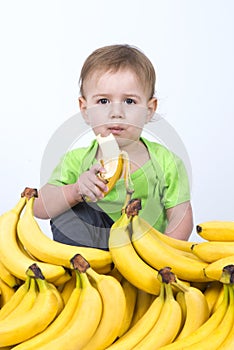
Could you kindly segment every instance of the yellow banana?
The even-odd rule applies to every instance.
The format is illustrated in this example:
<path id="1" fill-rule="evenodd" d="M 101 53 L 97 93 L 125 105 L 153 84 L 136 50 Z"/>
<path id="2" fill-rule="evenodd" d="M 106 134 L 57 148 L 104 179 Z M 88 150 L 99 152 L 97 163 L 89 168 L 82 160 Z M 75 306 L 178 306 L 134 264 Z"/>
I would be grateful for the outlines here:
<path id="1" fill-rule="evenodd" d="M 160 288 L 160 295 L 156 296 L 148 310 L 146 312 L 138 322 L 132 327 L 122 336 L 109 347 L 105 350 L 132 350 L 134 346 L 140 342 L 150 331 L 157 321 L 161 312 L 162 308 L 164 304 L 164 284 L 161 283 Z"/>
<path id="2" fill-rule="evenodd" d="M 102 154 L 102 158 L 100 161 L 101 165 L 105 168 L 106 172 L 97 174 L 99 178 L 103 180 L 106 184 L 108 190 L 104 192 L 104 195 L 107 195 L 112 189 L 120 178 L 123 172 L 124 164 L 124 159 L 123 154 L 120 150 L 117 142 L 112 133 L 107 136 L 103 138 L 100 134 L 96 137 L 99 144 Z"/>
<path id="3" fill-rule="evenodd" d="M 128 227 L 132 218 L 127 216 L 126 212 L 123 212 L 121 216 L 112 226 L 110 230 L 109 243 L 109 249 L 114 263 L 116 267 L 123 276 L 132 284 L 138 288 L 143 290 L 148 293 L 158 295 L 160 290 L 160 283 L 157 278 L 157 274 L 156 270 L 151 267 L 146 263 L 143 260 L 136 252 L 131 242 L 130 235 Z"/>
<path id="4" fill-rule="evenodd" d="M 229 333 L 226 338 L 221 344 L 218 348 L 218 350 L 230 350 L 234 349 L 234 321 L 232 324 L 232 327 Z M 233 286 L 232 287 L 233 289 Z"/>
<path id="5" fill-rule="evenodd" d="M 77 279 L 75 271 L 73 271 L 71 278 L 66 282 L 65 282 L 61 291 L 62 292 L 60 292 L 65 305 L 69 299 L 76 285 L 76 279 Z"/>
<path id="6" fill-rule="evenodd" d="M 126 306 L 124 316 L 122 320 L 120 330 L 119 328 L 118 336 L 120 337 L 125 333 L 127 332 L 130 327 L 134 312 L 135 304 L 136 306 L 137 292 L 137 288 L 124 278 L 123 279 L 121 283 L 124 293 L 126 301 Z"/>
<path id="7" fill-rule="evenodd" d="M 187 241 L 174 238 L 175 237 L 171 237 L 159 231 L 153 227 L 146 221 L 141 217 L 142 222 L 144 223 L 145 229 L 150 230 L 150 233 L 154 236 L 159 239 L 166 244 L 167 244 L 172 247 L 185 252 L 191 253 L 191 247 L 194 242 Z"/>
<path id="8" fill-rule="evenodd" d="M 209 314 L 211 315 L 213 313 L 214 307 L 218 299 L 222 289 L 223 289 L 223 284 L 219 281 L 211 281 L 208 285 L 203 294 L 204 294 L 205 298 L 206 298 L 209 310 Z"/>
<path id="9" fill-rule="evenodd" d="M 57 313 L 58 304 L 57 299 L 52 291 L 52 289 L 47 286 L 47 281 L 40 278 L 36 278 L 37 283 L 39 288 L 38 296 L 32 308 L 23 314 L 19 315 L 12 319 L 8 319 L 0 321 L 0 346 L 7 346 L 17 344 L 41 332 L 52 322 L 55 317 Z"/>
<path id="10" fill-rule="evenodd" d="M 59 242 L 54 241 L 44 234 L 41 229 L 33 214 L 33 205 L 35 198 L 36 192 L 32 190 L 29 194 L 24 213 L 20 218 L 17 227 L 18 235 L 21 241 L 28 251 L 39 260 L 50 264 L 61 265 L 70 268 L 70 259 L 75 255 L 79 253 L 87 260 L 94 269 L 102 270 L 106 272 L 110 270 L 110 265 L 112 261 L 110 252 L 94 248 L 65 245 Z"/>
<path id="11" fill-rule="evenodd" d="M 193 244 L 191 248 L 193 253 L 198 257 L 204 261 L 211 263 L 220 259 L 233 255 L 234 251 L 234 242 L 224 242 L 212 241 L 208 241 L 206 242 L 202 242 L 194 244 Z"/>
<path id="12" fill-rule="evenodd" d="M 81 287 L 80 276 L 79 272 L 76 270 L 74 275 L 75 277 L 75 285 L 64 307 L 64 308 L 51 324 L 42 332 L 12 348 L 15 350 L 35 350 L 53 340 L 64 330 L 72 318 L 77 308 L 80 295 L 81 291 Z"/>
<path id="13" fill-rule="evenodd" d="M 81 283 L 81 291 L 77 306 L 73 315 L 67 323 L 66 327 L 60 332 L 56 334 L 55 338 L 42 345 L 37 347 L 37 350 L 49 350 L 53 349 L 60 350 L 79 350 L 84 348 L 84 347 L 92 337 L 96 330 L 101 319 L 102 311 L 102 301 L 99 292 L 91 284 L 86 273 L 80 273 Z"/>
<path id="14" fill-rule="evenodd" d="M 1 261 L 0 259 L 0 276 L 1 280 L 3 280 L 9 287 L 14 288 L 18 286 L 19 284 L 19 282 L 17 278 L 11 273 L 9 271 Z"/>
<path id="15" fill-rule="evenodd" d="M 206 276 L 212 280 L 220 280 L 222 273 L 224 267 L 228 265 L 233 265 L 234 263 L 234 255 L 232 255 L 218 260 L 214 262 L 209 264 L 204 268 L 204 272 Z"/>
<path id="16" fill-rule="evenodd" d="M 184 338 L 200 327 L 207 320 L 209 316 L 209 311 L 208 304 L 204 295 L 200 290 L 196 288 L 191 286 L 189 287 L 185 287 L 181 284 L 177 282 L 176 284 L 181 290 L 183 292 L 186 309 L 185 319 L 182 328 L 179 333 L 176 339 L 177 340 Z M 196 311 L 199 310 L 199 312 Z M 196 315 L 196 317 L 193 316 Z"/>
<path id="17" fill-rule="evenodd" d="M 199 235 L 203 238 L 209 241 L 224 241 L 226 242 L 231 241 L 229 242 L 234 241 L 234 222 L 232 221 L 220 221 L 216 220 L 218 221 L 209 221 L 201 223 L 200 224 L 196 226 L 196 230 Z"/>
<path id="18" fill-rule="evenodd" d="M 218 326 L 222 320 L 226 313 L 228 308 L 229 302 L 229 293 L 227 285 L 224 285 L 224 287 L 225 291 L 223 300 L 218 309 L 196 330 L 186 337 L 182 339 L 175 341 L 160 348 L 160 350 L 175 350 L 190 349 L 190 346 L 201 341 L 210 335 Z M 202 349 L 204 348 L 200 348 L 200 350 Z"/>
<path id="19" fill-rule="evenodd" d="M 13 275 L 22 280 L 26 280 L 26 271 L 30 265 L 32 265 L 36 261 L 23 254 L 17 243 L 17 233 L 16 229 L 20 214 L 24 207 L 26 202 L 26 197 L 21 197 L 17 204 L 12 209 L 5 213 L 0 217 L 0 253 L 1 259 L 4 263 L 7 268 Z M 57 278 L 65 273 L 64 267 L 45 263 L 37 262 L 43 272 L 46 279 L 52 282 Z M 29 226 L 29 234 L 33 234 Z M 38 242 L 34 240 L 35 246 Z"/>
<path id="20" fill-rule="evenodd" d="M 36 283 L 34 278 L 30 278 L 30 284 L 28 290 L 25 294 L 23 298 L 18 304 L 15 308 L 15 309 L 11 311 L 12 312 L 7 315 L 9 316 L 5 316 L 4 321 L 7 320 L 12 320 L 16 319 L 25 313 L 29 311 L 33 307 L 38 295 L 38 292 Z"/>
<path id="21" fill-rule="evenodd" d="M 148 309 L 150 307 L 152 300 L 152 294 L 150 294 L 142 290 L 138 289 L 137 290 L 137 296 L 134 310 L 131 323 L 130 325 L 130 329 L 134 324 L 136 324 L 139 319 L 141 318 Z"/>
<path id="22" fill-rule="evenodd" d="M 177 335 L 179 331 L 181 323 L 181 310 L 180 306 L 174 297 L 171 285 L 172 284 L 163 282 L 164 284 L 166 294 L 164 304 L 162 308 L 161 312 L 157 321 L 153 327 L 150 331 L 133 349 L 136 350 L 146 350 L 159 349 L 160 347 L 173 341 Z"/>
<path id="23" fill-rule="evenodd" d="M 30 278 L 29 275 L 26 279 L 26 280 L 15 292 L 10 299 L 0 310 L 0 321 L 7 317 L 18 305 L 22 300 L 27 292 L 30 284 Z"/>
<path id="24" fill-rule="evenodd" d="M 136 214 L 132 219 L 132 242 L 136 250 L 143 260 L 147 262 L 149 265 L 158 270 L 166 266 L 173 267 L 173 272 L 177 275 L 179 279 L 190 281 L 200 281 L 202 282 L 208 280 L 204 273 L 204 269 L 208 264 L 204 262 L 195 260 L 183 255 L 180 255 L 171 248 L 170 246 L 166 245 L 156 237 L 150 234 L 150 229 L 141 218 Z"/>
<path id="25" fill-rule="evenodd" d="M 216 350 L 221 345 L 228 335 L 231 330 L 234 320 L 234 314 L 233 310 L 234 306 L 234 301 L 233 288 L 229 284 L 227 285 L 229 292 L 229 303 L 225 314 L 222 320 L 218 326 L 209 334 L 209 336 L 204 338 L 196 343 L 189 346 L 189 350 L 198 350 L 205 349 L 209 347 L 210 350 Z"/>
<path id="26" fill-rule="evenodd" d="M 12 288 L 7 284 L 0 278 L 0 289 L 1 293 L 0 298 L 0 308 L 1 308 L 11 299 L 14 294 L 15 290 Z"/>
<path id="27" fill-rule="evenodd" d="M 184 325 L 186 318 L 186 314 L 187 312 L 185 299 L 184 292 L 180 291 L 178 291 L 175 295 L 176 300 L 179 304 L 181 308 L 181 314 L 182 312 L 181 319 L 181 324 L 179 332 L 180 332 Z"/>
<path id="28" fill-rule="evenodd" d="M 111 344 L 117 337 L 119 333 L 124 316 L 126 307 L 126 301 L 122 286 L 114 277 L 96 273 L 92 268 L 88 268 L 86 272 L 91 278 L 94 282 L 101 296 L 103 304 L 103 311 L 101 319 L 99 324 L 95 332 L 90 340 L 83 348 L 83 350 L 102 350 Z"/>

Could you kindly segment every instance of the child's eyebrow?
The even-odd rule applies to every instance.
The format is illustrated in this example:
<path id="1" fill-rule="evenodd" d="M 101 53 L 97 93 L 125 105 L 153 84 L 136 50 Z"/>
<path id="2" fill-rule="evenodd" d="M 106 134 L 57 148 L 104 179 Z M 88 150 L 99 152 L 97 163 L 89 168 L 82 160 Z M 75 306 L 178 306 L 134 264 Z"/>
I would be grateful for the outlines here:
<path id="1" fill-rule="evenodd" d="M 129 93 L 122 93 L 122 96 L 125 97 L 129 97 L 138 99 L 142 98 L 138 95 Z M 112 95 L 113 94 L 105 93 L 100 93 L 93 95 L 92 98 L 96 98 L 105 96 L 106 97 L 111 97 Z"/>

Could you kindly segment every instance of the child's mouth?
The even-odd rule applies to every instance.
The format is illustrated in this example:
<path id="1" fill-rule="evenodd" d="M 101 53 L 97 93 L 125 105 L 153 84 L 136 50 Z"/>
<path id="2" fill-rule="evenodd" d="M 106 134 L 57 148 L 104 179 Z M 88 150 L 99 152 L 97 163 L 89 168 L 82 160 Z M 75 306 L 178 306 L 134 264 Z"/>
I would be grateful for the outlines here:
<path id="1" fill-rule="evenodd" d="M 120 135 L 123 130 L 123 128 L 119 127 L 110 127 L 109 130 L 113 135 Z"/>

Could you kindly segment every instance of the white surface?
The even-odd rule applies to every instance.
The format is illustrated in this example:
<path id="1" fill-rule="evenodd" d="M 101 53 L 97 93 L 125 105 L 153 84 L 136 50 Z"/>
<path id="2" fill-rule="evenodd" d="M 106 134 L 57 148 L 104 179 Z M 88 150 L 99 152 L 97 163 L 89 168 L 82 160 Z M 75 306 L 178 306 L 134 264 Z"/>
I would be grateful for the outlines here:
<path id="1" fill-rule="evenodd" d="M 16 202 L 24 186 L 41 187 L 41 162 L 48 143 L 56 130 L 69 118 L 78 113 L 78 80 L 80 69 L 87 55 L 100 46 L 116 43 L 129 43 L 142 49 L 154 64 L 157 72 L 157 95 L 159 99 L 159 107 L 158 112 L 177 133 L 184 145 L 192 168 L 192 196 L 195 224 L 208 220 L 233 220 L 234 174 L 233 155 L 234 151 L 233 134 L 234 100 L 233 96 L 234 64 L 233 40 L 234 26 L 233 18 L 234 2 L 226 0 L 181 0 L 111 1 L 43 0 L 39 1 L 25 0 L 10 0 L 0 2 L 1 63 L 0 67 L 1 125 L 0 150 L 1 172 L 0 199 L 0 213 L 7 210 Z M 191 240 L 199 239 L 194 232 Z M 47 231 L 47 222 L 43 222 Z"/>

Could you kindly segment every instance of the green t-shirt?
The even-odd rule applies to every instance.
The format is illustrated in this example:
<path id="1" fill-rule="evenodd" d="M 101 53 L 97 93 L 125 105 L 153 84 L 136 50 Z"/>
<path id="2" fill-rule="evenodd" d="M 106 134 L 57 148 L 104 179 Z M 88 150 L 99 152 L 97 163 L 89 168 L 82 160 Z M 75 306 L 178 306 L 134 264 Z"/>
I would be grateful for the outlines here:
<path id="1" fill-rule="evenodd" d="M 167 224 L 166 213 L 166 209 L 171 208 L 190 199 L 190 191 L 187 173 L 183 163 L 181 159 L 161 144 L 141 138 L 142 142 L 146 145 L 150 156 L 150 160 L 146 162 L 143 166 L 131 174 L 132 181 L 134 186 L 134 193 L 132 198 L 141 198 L 142 208 L 139 214 L 153 226 L 160 231 L 164 232 Z M 59 186 L 68 184 L 75 183 L 81 174 L 89 169 L 93 164 L 97 163 L 95 157 L 98 145 L 95 139 L 89 147 L 85 147 L 72 150 L 63 156 L 60 162 L 54 170 L 48 182 L 51 184 Z M 124 179 L 120 179 L 110 193 L 96 203 L 115 221 L 120 217 L 123 204 L 125 200 L 126 194 L 124 183 Z"/>

